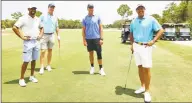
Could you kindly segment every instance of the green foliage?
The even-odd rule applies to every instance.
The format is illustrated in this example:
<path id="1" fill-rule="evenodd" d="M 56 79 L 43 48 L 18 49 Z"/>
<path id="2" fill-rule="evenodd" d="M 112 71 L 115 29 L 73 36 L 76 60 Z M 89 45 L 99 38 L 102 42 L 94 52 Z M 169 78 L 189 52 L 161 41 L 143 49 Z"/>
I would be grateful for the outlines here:
<path id="1" fill-rule="evenodd" d="M 41 16 L 42 12 L 38 11 L 36 11 L 36 16 L 39 17 Z"/>
<path id="2" fill-rule="evenodd" d="M 124 17 L 127 17 L 132 15 L 132 11 L 128 5 L 126 4 L 121 4 L 117 10 L 117 12 L 124 20 Z"/>
<path id="3" fill-rule="evenodd" d="M 153 16 L 160 24 L 164 23 L 162 21 L 162 17 L 158 14 L 153 14 L 150 16 Z"/>
<path id="4" fill-rule="evenodd" d="M 16 12 L 12 14 L 11 15 L 14 20 L 17 20 L 22 16 L 24 15 L 20 12 Z"/>
<path id="5" fill-rule="evenodd" d="M 73 29 L 78 28 L 82 28 L 82 25 L 80 20 L 70 20 L 60 19 L 58 20 L 59 24 L 59 28 L 69 28 Z"/>

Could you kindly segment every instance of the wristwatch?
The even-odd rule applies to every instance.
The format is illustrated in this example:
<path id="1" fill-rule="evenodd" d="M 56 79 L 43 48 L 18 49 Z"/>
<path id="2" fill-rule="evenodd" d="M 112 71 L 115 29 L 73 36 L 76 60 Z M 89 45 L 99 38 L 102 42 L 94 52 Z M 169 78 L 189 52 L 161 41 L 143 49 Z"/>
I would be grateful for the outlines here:
<path id="1" fill-rule="evenodd" d="M 100 40 L 103 40 L 103 38 L 100 38 Z"/>

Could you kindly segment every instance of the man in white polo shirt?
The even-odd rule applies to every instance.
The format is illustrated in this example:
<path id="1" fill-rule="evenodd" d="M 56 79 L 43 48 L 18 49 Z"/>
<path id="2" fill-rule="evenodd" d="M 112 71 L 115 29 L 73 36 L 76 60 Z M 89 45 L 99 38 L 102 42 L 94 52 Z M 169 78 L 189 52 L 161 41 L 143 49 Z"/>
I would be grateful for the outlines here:
<path id="1" fill-rule="evenodd" d="M 47 59 L 47 65 L 46 69 L 49 71 L 51 71 L 52 70 L 50 64 L 51 64 L 52 54 L 52 50 L 55 43 L 55 37 L 54 33 L 56 32 L 58 41 L 59 43 L 59 48 L 60 46 L 60 38 L 59 34 L 58 19 L 55 15 L 54 13 L 55 5 L 54 3 L 50 3 L 48 6 L 48 13 L 44 14 L 40 16 L 40 20 L 44 27 L 44 34 L 42 38 L 41 47 L 41 51 L 40 62 L 41 68 L 39 72 L 41 74 L 45 73 L 44 72 L 44 62 L 45 54 L 46 50 L 48 50 Z"/>
<path id="2" fill-rule="evenodd" d="M 24 41 L 23 44 L 23 61 L 24 61 L 22 65 L 21 72 L 21 76 L 19 81 L 19 85 L 23 87 L 23 86 L 27 86 L 26 85 L 24 78 L 24 75 L 29 62 L 31 62 L 31 75 L 29 79 L 31 81 L 35 83 L 39 82 L 38 81 L 34 76 L 34 71 L 36 63 L 37 58 L 38 60 L 40 47 L 39 41 L 42 36 L 43 32 L 43 27 L 40 23 L 40 19 L 35 16 L 36 12 L 36 7 L 34 6 L 29 6 L 28 9 L 29 13 L 28 14 L 21 17 L 19 19 L 14 25 L 13 27 L 13 31 L 14 31 L 16 35 Z M 19 30 L 20 28 L 21 30 L 21 31 Z"/>

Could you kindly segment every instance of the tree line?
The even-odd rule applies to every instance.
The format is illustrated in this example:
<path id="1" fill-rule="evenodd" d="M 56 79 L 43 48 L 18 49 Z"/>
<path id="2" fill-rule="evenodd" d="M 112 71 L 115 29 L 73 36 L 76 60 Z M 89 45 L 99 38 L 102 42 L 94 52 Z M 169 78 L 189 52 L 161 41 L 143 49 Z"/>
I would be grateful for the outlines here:
<path id="1" fill-rule="evenodd" d="M 188 0 L 184 1 L 180 1 L 182 2 L 178 5 L 177 4 L 173 2 L 167 5 L 163 11 L 163 13 L 161 17 L 159 14 L 153 14 L 150 16 L 152 16 L 158 20 L 160 24 L 167 23 L 189 23 L 190 25 L 191 30 L 192 28 L 192 12 L 189 10 L 192 10 L 192 1 Z M 111 24 L 104 25 L 104 28 L 121 28 L 125 21 L 131 22 L 131 20 L 127 17 L 130 17 L 131 16 L 133 11 L 130 8 L 127 4 L 121 4 L 117 10 L 116 12 L 123 18 L 121 20 L 117 20 L 115 21 Z M 58 20 L 59 24 L 59 28 L 64 29 L 62 28 L 67 28 L 72 29 L 81 28 L 82 26 L 81 20 L 72 20 L 60 19 Z M 1 20 L 1 27 L 4 28 L 11 28 L 19 17 L 23 16 L 24 15 L 20 12 L 16 12 L 12 14 L 11 15 L 13 19 L 14 20 L 5 19 L 7 20 Z M 43 12 L 37 11 L 36 16 L 39 17 L 42 13 Z"/>

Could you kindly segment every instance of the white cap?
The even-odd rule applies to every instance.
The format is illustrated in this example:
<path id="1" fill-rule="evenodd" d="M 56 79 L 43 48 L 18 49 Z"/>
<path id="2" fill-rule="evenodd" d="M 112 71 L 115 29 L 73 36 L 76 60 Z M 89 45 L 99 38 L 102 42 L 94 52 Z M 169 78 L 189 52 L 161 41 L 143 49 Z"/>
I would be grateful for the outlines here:
<path id="1" fill-rule="evenodd" d="M 28 8 L 36 8 L 36 9 L 38 8 L 34 5 L 29 5 Z"/>

